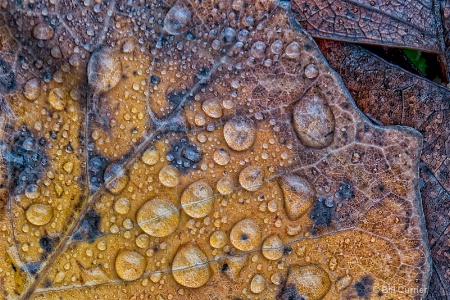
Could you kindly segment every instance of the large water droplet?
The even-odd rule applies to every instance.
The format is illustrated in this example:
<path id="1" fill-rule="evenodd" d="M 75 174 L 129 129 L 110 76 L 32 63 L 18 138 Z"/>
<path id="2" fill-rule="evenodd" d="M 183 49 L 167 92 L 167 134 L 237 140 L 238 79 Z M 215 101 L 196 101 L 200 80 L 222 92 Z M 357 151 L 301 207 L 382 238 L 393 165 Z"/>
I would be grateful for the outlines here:
<path id="1" fill-rule="evenodd" d="M 119 277 L 124 280 L 129 281 L 135 280 L 140 278 L 143 274 L 146 268 L 147 262 L 144 256 L 139 253 L 135 251 L 125 250 L 119 252 L 116 258 L 115 265 L 116 272 Z"/>
<path id="2" fill-rule="evenodd" d="M 30 184 L 26 186 L 25 190 L 25 194 L 27 198 L 31 199 L 35 199 L 40 196 L 40 188 L 35 184 Z"/>
<path id="3" fill-rule="evenodd" d="M 256 274 L 252 279 L 250 285 L 250 289 L 252 293 L 257 294 L 261 293 L 262 292 L 266 289 L 266 282 L 263 276 L 259 274 Z"/>
<path id="4" fill-rule="evenodd" d="M 261 168 L 262 167 L 256 166 L 249 166 L 242 170 L 239 175 L 239 182 L 241 186 L 245 189 L 249 191 L 255 191 L 259 189 L 262 185 L 264 181 L 264 173 Z"/>
<path id="5" fill-rule="evenodd" d="M 145 164 L 150 165 L 154 165 L 159 161 L 160 157 L 159 152 L 155 149 L 147 149 L 143 154 L 141 158 L 141 159 Z"/>
<path id="6" fill-rule="evenodd" d="M 239 151 L 243 151 L 249 149 L 253 145 L 256 135 L 256 126 L 252 120 L 244 117 L 235 117 L 227 122 L 224 126 L 224 137 L 229 147 L 234 150 Z"/>
<path id="7" fill-rule="evenodd" d="M 331 283 L 330 279 L 327 273 L 321 268 L 312 264 L 303 266 L 297 265 L 291 265 L 289 271 L 285 286 L 291 286 L 296 288 L 298 294 L 306 297 L 306 299 L 319 300 L 323 298 L 327 293 L 330 289 Z M 304 280 L 306 278 L 309 280 Z"/>
<path id="8" fill-rule="evenodd" d="M 262 234 L 259 227 L 253 220 L 249 219 L 244 219 L 233 226 L 233 227 L 230 233 L 230 240 L 233 246 L 242 251 L 250 251 L 258 248 L 261 242 L 261 236 Z"/>
<path id="9" fill-rule="evenodd" d="M 55 88 L 49 91 L 48 100 L 52 108 L 56 110 L 61 111 L 65 109 L 67 98 L 67 92 L 65 89 L 61 88 Z"/>
<path id="10" fill-rule="evenodd" d="M 159 180 L 164 186 L 169 187 L 174 187 L 178 185 L 180 177 L 180 173 L 179 172 L 174 166 L 169 165 L 162 168 L 159 173 Z"/>
<path id="11" fill-rule="evenodd" d="M 205 182 L 201 181 L 197 181 L 188 186 L 183 192 L 181 196 L 181 205 L 184 211 L 190 216 L 194 218 L 200 218 L 204 217 L 212 211 L 214 204 L 214 194 L 212 188 Z"/>
<path id="12" fill-rule="evenodd" d="M 191 19 L 191 13 L 188 8 L 177 3 L 169 10 L 164 19 L 164 29 L 168 34 L 173 35 L 178 35 L 182 33 Z"/>
<path id="13" fill-rule="evenodd" d="M 272 235 L 265 239 L 262 246 L 262 253 L 264 257 L 270 260 L 276 260 L 280 259 L 283 255 L 283 250 L 284 252 L 282 240 L 276 235 Z"/>
<path id="14" fill-rule="evenodd" d="M 107 181 L 114 176 L 114 179 L 109 182 L 106 186 L 109 192 L 115 195 L 118 195 L 127 185 L 129 181 L 129 177 L 122 168 L 122 166 L 118 163 L 113 163 L 109 165 L 108 165 L 104 173 L 104 180 Z"/>
<path id="15" fill-rule="evenodd" d="M 224 149 L 220 148 L 221 149 L 218 149 L 214 152 L 213 157 L 214 161 L 219 165 L 224 165 L 228 164 L 230 160 L 230 156 L 228 152 Z"/>
<path id="16" fill-rule="evenodd" d="M 222 112 L 222 107 L 219 101 L 215 99 L 207 99 L 209 100 L 205 100 L 202 104 L 202 109 L 206 114 L 207 115 L 212 118 L 218 118 L 222 117 L 223 111 Z"/>
<path id="17" fill-rule="evenodd" d="M 33 29 L 33 35 L 36 39 L 41 40 L 50 40 L 54 35 L 54 30 L 50 25 L 45 22 L 40 22 L 42 23 L 38 23 Z"/>
<path id="18" fill-rule="evenodd" d="M 211 275 L 211 272 L 208 263 L 208 259 L 206 255 L 198 246 L 192 244 L 188 244 L 180 247 L 173 260 L 172 265 L 172 274 L 174 278 L 180 285 L 191 288 L 197 288 L 202 286 L 207 283 Z"/>
<path id="19" fill-rule="evenodd" d="M 41 226 L 46 224 L 49 223 L 53 216 L 53 212 L 51 207 L 49 205 L 43 204 L 32 204 L 26 211 L 26 217 L 29 222 L 34 225 Z"/>
<path id="20" fill-rule="evenodd" d="M 302 215 L 306 213 L 308 209 L 312 206 L 316 197 L 316 193 L 313 185 L 306 179 L 302 177 L 295 175 L 288 175 L 280 178 L 280 186 L 282 190 L 284 197 L 284 203 L 287 216 L 291 220 L 295 220 L 299 219 Z"/>
<path id="21" fill-rule="evenodd" d="M 210 245 L 215 248 L 218 249 L 222 248 L 227 244 L 228 238 L 225 232 L 223 231 L 216 231 L 212 233 L 210 237 Z"/>
<path id="22" fill-rule="evenodd" d="M 233 179 L 232 178 L 228 176 L 224 176 L 217 182 L 216 187 L 217 189 L 221 195 L 228 195 L 232 193 L 234 189 L 235 188 Z"/>
<path id="23" fill-rule="evenodd" d="M 144 232 L 152 236 L 157 237 L 164 237 L 169 235 L 177 229 L 179 221 L 180 213 L 177 207 L 171 202 L 169 200 L 156 198 L 147 202 L 141 207 L 137 213 L 136 219 L 138 224 Z"/>
<path id="24" fill-rule="evenodd" d="M 303 145 L 314 148 L 323 148 L 328 146 L 332 143 L 334 138 L 335 122 L 334 115 L 323 94 L 318 91 L 309 91 L 302 99 L 296 103 L 293 113 L 293 122 L 295 130 L 299 138 Z"/>
<path id="25" fill-rule="evenodd" d="M 94 52 L 91 56 L 89 60 L 87 71 L 88 79 L 89 84 L 95 92 L 99 93 L 108 91 L 116 86 L 119 82 L 121 78 L 122 72 L 122 65 L 120 60 L 118 56 L 114 54 L 111 50 L 105 47 L 103 47 L 98 50 Z"/>
<path id="26" fill-rule="evenodd" d="M 124 215 L 128 213 L 131 207 L 131 203 L 129 199 L 123 197 L 118 199 L 117 199 L 114 204 L 114 210 L 118 213 Z"/>
<path id="27" fill-rule="evenodd" d="M 39 97 L 40 93 L 40 89 L 41 89 L 39 80 L 37 78 L 33 78 L 26 82 L 23 88 L 23 93 L 26 98 L 31 101 L 33 101 L 37 99 Z"/>

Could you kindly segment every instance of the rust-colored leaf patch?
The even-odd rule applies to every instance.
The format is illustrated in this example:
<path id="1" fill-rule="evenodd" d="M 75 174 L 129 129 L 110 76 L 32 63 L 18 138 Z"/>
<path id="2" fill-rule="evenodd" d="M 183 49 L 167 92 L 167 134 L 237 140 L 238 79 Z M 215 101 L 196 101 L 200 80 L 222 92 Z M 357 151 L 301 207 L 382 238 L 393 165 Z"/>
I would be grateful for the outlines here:
<path id="1" fill-rule="evenodd" d="M 312 38 L 290 17 L 289 12 L 270 1 L 181 1 L 166 3 L 155 1 L 140 5 L 124 1 L 96 4 L 85 1 L 85 8 L 74 9 L 73 3 L 40 5 L 10 4 L 2 11 L 4 21 L 1 33 L 12 41 L 0 51 L 3 62 L 1 127 L 3 170 L 7 196 L 2 213 L 0 280 L 4 298 L 33 299 L 71 299 L 94 298 L 207 299 L 211 296 L 223 299 L 345 299 L 368 298 L 421 299 L 428 283 L 431 268 L 420 203 L 418 168 L 422 139 L 417 131 L 404 127 L 376 127 L 360 113 L 337 74 L 325 62 Z"/>

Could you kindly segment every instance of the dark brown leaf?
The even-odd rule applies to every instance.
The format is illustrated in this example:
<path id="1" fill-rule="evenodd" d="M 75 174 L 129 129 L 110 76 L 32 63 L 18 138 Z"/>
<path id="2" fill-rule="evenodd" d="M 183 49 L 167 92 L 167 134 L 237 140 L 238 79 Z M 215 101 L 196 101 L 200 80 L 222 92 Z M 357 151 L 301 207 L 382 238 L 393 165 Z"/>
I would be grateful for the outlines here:
<path id="1" fill-rule="evenodd" d="M 442 51 L 442 37 L 440 31 L 440 20 L 439 5 L 433 0 L 418 1 L 414 0 L 314 0 L 292 0 L 292 7 L 297 19 L 308 32 L 315 37 L 326 38 L 350 42 L 360 43 L 379 44 L 389 46 L 403 47 L 419 49 L 438 53 Z"/>
<path id="2" fill-rule="evenodd" d="M 430 295 L 438 295 L 442 298 L 428 298 L 431 299 L 444 299 L 450 295 L 450 267 L 450 258 L 448 250 L 450 215 L 450 179 L 449 175 L 450 149 L 450 91 L 442 86 L 405 71 L 371 54 L 367 51 L 359 47 L 342 43 L 321 41 L 319 45 L 332 67 L 339 72 L 358 105 L 368 117 L 377 123 L 388 125 L 404 125 L 413 127 L 421 131 L 424 136 L 424 146 L 421 158 L 423 162 L 421 173 L 423 181 L 422 198 L 433 260 L 435 264 L 430 291 Z"/>

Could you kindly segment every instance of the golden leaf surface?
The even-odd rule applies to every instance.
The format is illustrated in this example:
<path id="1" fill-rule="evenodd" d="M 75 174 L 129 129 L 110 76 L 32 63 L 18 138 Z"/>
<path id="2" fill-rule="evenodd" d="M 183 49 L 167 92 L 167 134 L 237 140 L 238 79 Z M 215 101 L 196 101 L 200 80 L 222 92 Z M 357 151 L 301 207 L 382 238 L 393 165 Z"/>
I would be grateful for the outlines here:
<path id="1" fill-rule="evenodd" d="M 418 162 L 422 144 L 420 133 L 405 127 L 379 127 L 370 123 L 358 110 L 337 74 L 330 68 L 312 40 L 292 18 L 288 7 L 269 1 L 196 1 L 180 0 L 143 3 L 84 1 L 84 7 L 71 2 L 7 4 L 2 9 L 0 67 L 2 165 L 1 192 L 2 196 L 0 282 L 4 299 L 380 299 L 421 299 L 428 284 L 430 264 L 418 189 Z"/>

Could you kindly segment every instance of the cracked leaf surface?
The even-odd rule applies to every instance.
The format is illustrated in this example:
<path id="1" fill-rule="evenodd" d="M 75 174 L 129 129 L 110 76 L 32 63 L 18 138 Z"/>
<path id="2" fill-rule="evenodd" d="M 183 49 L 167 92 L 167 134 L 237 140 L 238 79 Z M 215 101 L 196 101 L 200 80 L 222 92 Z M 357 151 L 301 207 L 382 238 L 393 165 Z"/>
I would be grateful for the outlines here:
<path id="1" fill-rule="evenodd" d="M 11 41 L 0 50 L 3 62 L 1 132 L 7 200 L 2 212 L 1 284 L 7 298 L 57 299 L 100 298 L 200 299 L 210 294 L 222 299 L 288 299 L 306 297 L 311 299 L 370 298 L 421 299 L 415 289 L 427 287 L 430 265 L 424 234 L 418 182 L 418 163 L 422 142 L 419 133 L 405 127 L 379 127 L 370 123 L 358 110 L 338 77 L 329 67 L 312 40 L 285 10 L 272 2 L 206 1 L 151 2 L 141 6 L 120 2 L 93 4 L 77 11 L 72 3 L 4 7 L 2 34 Z M 389 284 L 409 288 L 408 292 L 385 288 Z M 311 278 L 309 285 L 301 278 Z"/>

